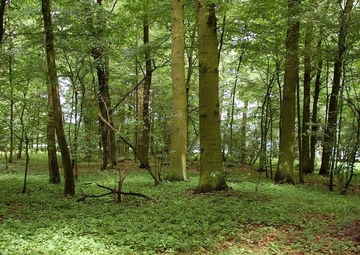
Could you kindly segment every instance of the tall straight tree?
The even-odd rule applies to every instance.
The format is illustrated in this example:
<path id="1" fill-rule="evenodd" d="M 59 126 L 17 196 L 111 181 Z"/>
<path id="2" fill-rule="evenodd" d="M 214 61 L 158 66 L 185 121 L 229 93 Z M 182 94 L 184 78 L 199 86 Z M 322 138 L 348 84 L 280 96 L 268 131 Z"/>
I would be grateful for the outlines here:
<path id="1" fill-rule="evenodd" d="M 186 166 L 187 133 L 187 97 L 185 81 L 185 57 L 184 59 L 185 49 L 184 22 L 184 12 L 183 8 L 184 2 L 183 0 L 172 0 L 172 7 L 171 11 L 172 17 L 172 59 L 171 66 L 172 82 L 173 102 L 172 106 L 173 110 L 172 125 L 171 147 L 170 164 L 170 169 L 166 180 L 174 181 L 185 180 L 187 179 Z"/>
<path id="2" fill-rule="evenodd" d="M 334 69 L 333 78 L 332 89 L 330 97 L 327 120 L 327 124 L 324 135 L 322 159 L 321 165 L 320 169 L 319 174 L 326 176 L 329 174 L 329 170 L 330 158 L 333 150 L 336 133 L 336 129 L 338 120 L 338 100 L 341 84 L 342 68 L 342 64 L 344 56 L 346 49 L 346 38 L 351 17 L 351 13 L 353 8 L 353 0 L 346 0 L 344 9 L 340 4 L 340 8 L 342 8 L 340 18 L 339 17 L 340 24 L 340 28 L 338 36 L 338 44 L 337 55 L 334 61 Z M 341 3 L 344 1 L 339 1 Z"/>
<path id="3" fill-rule="evenodd" d="M 199 63 L 199 107 L 200 129 L 200 178 L 197 192 L 205 192 L 224 189 L 227 188 L 223 167 L 221 148 L 220 123 L 219 96 L 219 91 L 218 82 L 219 78 L 218 69 L 218 48 L 215 6 L 214 4 L 207 4 L 207 0 L 195 0 L 196 18 L 198 37 Z"/>
<path id="4" fill-rule="evenodd" d="M 310 156 L 310 125 L 309 127 L 310 119 L 310 88 L 312 67 L 311 66 L 311 60 L 312 38 L 312 28 L 313 24 L 307 22 L 306 26 L 305 37 L 304 46 L 305 44 L 304 61 L 304 69 L 303 92 L 303 110 L 302 117 L 301 140 L 300 167 L 299 172 L 306 174 L 312 173 L 312 170 Z"/>
<path id="5" fill-rule="evenodd" d="M 57 78 L 57 73 L 55 59 L 53 28 L 51 16 L 50 5 L 50 0 L 42 0 L 42 11 L 44 24 L 45 38 L 45 45 L 46 57 L 48 80 L 49 85 L 51 88 L 51 94 L 53 101 L 53 113 L 57 137 L 60 149 L 62 160 L 63 167 L 64 171 L 64 179 L 65 183 L 64 188 L 64 195 L 75 195 L 75 180 L 72 167 L 70 154 L 67 142 L 63 125 L 62 109 L 61 108 L 59 92 L 59 86 Z"/>
<path id="6" fill-rule="evenodd" d="M 152 78 L 152 73 L 151 58 L 149 44 L 149 22 L 147 14 L 145 14 L 143 22 L 143 40 L 145 48 L 144 52 L 145 62 L 145 72 L 143 96 L 143 104 L 142 108 L 143 114 L 142 113 L 143 119 L 143 126 L 141 140 L 139 145 L 139 149 L 141 160 L 140 168 L 144 168 L 148 167 L 149 163 L 149 155 L 150 133 L 150 94 Z"/>
<path id="7" fill-rule="evenodd" d="M 105 48 L 103 44 L 104 31 L 105 27 L 104 14 L 102 13 L 103 9 L 101 8 L 102 2 L 101 0 L 97 0 L 96 2 L 100 8 L 96 9 L 97 13 L 93 19 L 93 17 L 89 18 L 90 24 L 92 24 L 92 28 L 95 44 L 91 49 L 91 53 L 95 63 L 98 81 L 98 103 L 101 116 L 99 120 L 101 137 L 102 153 L 102 158 L 101 171 L 107 168 L 110 160 L 112 165 L 116 165 L 116 140 L 114 133 L 111 134 L 111 131 L 108 125 L 112 124 L 111 109 L 111 102 L 109 88 L 109 61 L 108 57 L 105 53 Z M 109 135 L 112 139 L 110 142 Z M 95 18 L 99 18 L 96 21 Z"/>
<path id="8" fill-rule="evenodd" d="M 284 77 L 283 96 L 282 105 L 279 150 L 280 151 L 278 161 L 276 172 L 273 180 L 277 183 L 294 183 L 293 178 L 294 145 L 295 133 L 295 111 L 296 99 L 295 94 L 299 78 L 299 69 L 298 47 L 300 23 L 297 17 L 298 15 L 300 4 L 300 0 L 288 0 L 288 14 L 287 23 L 286 46 L 286 57 Z"/>

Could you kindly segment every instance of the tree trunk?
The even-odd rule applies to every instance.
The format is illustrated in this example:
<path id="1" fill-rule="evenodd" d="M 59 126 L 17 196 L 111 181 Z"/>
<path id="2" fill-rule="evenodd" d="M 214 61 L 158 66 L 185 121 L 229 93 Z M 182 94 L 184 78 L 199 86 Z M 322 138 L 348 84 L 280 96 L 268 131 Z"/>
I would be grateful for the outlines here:
<path id="1" fill-rule="evenodd" d="M 281 126 L 279 150 L 280 151 L 278 161 L 277 169 L 273 180 L 277 183 L 294 183 L 293 178 L 294 145 L 295 133 L 295 111 L 296 99 L 295 94 L 298 83 L 299 74 L 298 73 L 299 64 L 298 53 L 298 46 L 300 22 L 296 18 L 299 9 L 300 1 L 298 0 L 288 0 L 288 26 L 286 38 L 286 58 L 284 79 L 283 95 L 281 117 Z"/>
<path id="2" fill-rule="evenodd" d="M 197 192 L 207 192 L 215 190 L 219 190 L 227 188 L 222 161 L 220 127 L 220 119 L 218 89 L 218 60 L 217 37 L 215 7 L 213 4 L 207 6 L 206 0 L 195 0 L 196 17 L 198 36 L 199 62 L 199 108 L 200 130 L 200 178 Z"/>
<path id="3" fill-rule="evenodd" d="M 178 181 L 187 179 L 186 166 L 187 132 L 187 97 L 185 79 L 185 57 L 184 59 L 185 49 L 184 20 L 183 0 L 172 0 L 172 58 L 171 67 L 172 81 L 173 103 L 172 107 L 173 109 L 171 140 L 170 169 L 166 179 L 170 181 Z"/>
<path id="4" fill-rule="evenodd" d="M 327 124 L 324 135 L 323 148 L 321 167 L 319 173 L 320 175 L 328 176 L 329 172 L 330 157 L 331 157 L 334 145 L 336 133 L 336 128 L 338 120 L 338 99 L 340 88 L 342 71 L 342 67 L 343 57 L 345 53 L 346 49 L 346 39 L 348 27 L 350 22 L 351 14 L 353 7 L 353 0 L 347 0 L 345 7 L 342 12 L 340 18 L 340 29 L 338 39 L 338 54 L 334 62 L 334 69 L 332 89 L 330 97 L 329 107 L 327 119 Z"/>
<path id="5" fill-rule="evenodd" d="M 42 0 L 42 11 L 44 23 L 45 39 L 46 60 L 47 64 L 48 80 L 51 91 L 53 105 L 54 121 L 59 145 L 61 154 L 64 173 L 64 178 L 65 182 L 64 189 L 64 195 L 75 195 L 75 181 L 72 167 L 70 154 L 67 142 L 63 125 L 62 111 L 61 108 L 59 92 L 59 87 L 57 79 L 57 75 L 55 59 L 54 40 L 53 31 L 50 8 L 50 0 Z"/>
<path id="6" fill-rule="evenodd" d="M 317 116 L 318 106 L 318 102 L 319 98 L 321 81 L 321 77 L 323 65 L 323 61 L 321 55 L 318 60 L 317 67 L 317 71 L 315 79 L 315 84 L 314 91 L 312 112 L 311 125 L 311 129 L 310 148 L 310 152 L 311 172 L 314 172 L 315 164 L 315 156 L 317 140 L 318 122 Z M 321 40 L 317 43 L 317 47 L 318 53 L 321 48 Z"/>
<path id="7" fill-rule="evenodd" d="M 312 173 L 312 170 L 310 158 L 310 125 L 309 127 L 310 119 L 310 94 L 311 72 L 312 71 L 311 64 L 311 54 L 312 32 L 312 28 L 313 24 L 308 23 L 306 24 L 305 39 L 304 67 L 303 96 L 303 109 L 302 116 L 301 139 L 301 148 L 300 171 L 305 174 L 309 174 Z"/>
<path id="8" fill-rule="evenodd" d="M 52 93 L 50 83 L 48 83 L 47 89 L 48 95 L 47 116 L 48 116 L 47 121 L 47 154 L 48 158 L 49 178 L 49 182 L 53 184 L 61 183 L 59 182 L 61 181 L 58 162 L 56 151 L 56 131 L 53 113 L 53 104 Z"/>
<path id="9" fill-rule="evenodd" d="M 5 8 L 7 0 L 1 0 L 0 3 L 0 45 L 3 41 L 3 37 L 5 30 L 4 26 L 4 22 L 3 22 L 4 20 Z"/>
<path id="10" fill-rule="evenodd" d="M 151 64 L 150 49 L 146 46 L 145 47 L 145 69 L 146 67 L 145 73 L 143 101 L 143 125 L 141 141 L 139 145 L 139 149 L 140 155 L 142 159 L 142 163 L 140 164 L 140 168 L 145 168 L 149 166 L 149 155 L 150 133 L 150 118 L 149 114 L 150 108 L 150 93 L 152 78 L 152 69 Z M 149 22 L 146 16 L 143 23 L 143 34 L 144 36 L 143 41 L 145 45 L 149 44 Z"/>
<path id="11" fill-rule="evenodd" d="M 243 109 L 241 122 L 240 135 L 240 163 L 242 164 L 246 164 L 247 155 L 246 142 L 247 137 L 246 136 L 247 121 L 248 103 L 249 103 L 248 100 L 245 100 Z"/>

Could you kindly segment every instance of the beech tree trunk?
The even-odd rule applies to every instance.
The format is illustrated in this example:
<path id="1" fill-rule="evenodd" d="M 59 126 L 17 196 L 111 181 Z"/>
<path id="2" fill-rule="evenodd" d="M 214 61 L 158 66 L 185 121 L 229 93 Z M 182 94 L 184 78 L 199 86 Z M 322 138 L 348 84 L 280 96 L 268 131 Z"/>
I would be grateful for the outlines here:
<path id="1" fill-rule="evenodd" d="M 318 102 L 319 98 L 321 81 L 321 77 L 323 65 L 323 61 L 321 56 L 320 56 L 317 62 L 317 71 L 315 79 L 315 83 L 313 100 L 312 115 L 311 121 L 312 125 L 311 128 L 310 149 L 311 173 L 312 172 L 314 172 L 315 166 L 315 158 L 316 146 L 318 139 L 317 140 L 318 122 L 317 116 L 318 106 Z M 317 50 L 319 51 L 322 43 L 321 40 L 317 43 Z"/>
<path id="2" fill-rule="evenodd" d="M 214 4 L 207 5 L 206 0 L 195 0 L 196 17 L 198 36 L 199 62 L 199 108 L 200 130 L 200 178 L 197 192 L 207 192 L 217 190 L 221 190 L 227 188 L 223 167 L 221 148 L 219 100 L 218 93 L 218 59 L 217 38 L 215 6 Z"/>
<path id="3" fill-rule="evenodd" d="M 310 120 L 310 95 L 311 73 L 312 70 L 311 65 L 311 54 L 312 32 L 312 28 L 313 24 L 306 24 L 305 39 L 304 67 L 303 93 L 303 109 L 302 116 L 301 139 L 301 147 L 300 171 L 305 174 L 309 174 L 312 173 L 312 170 L 310 158 L 310 124 L 309 126 Z"/>
<path id="4" fill-rule="evenodd" d="M 334 62 L 334 69 L 332 89 L 330 97 L 329 107 L 327 119 L 327 124 L 324 135 L 323 148 L 321 167 L 319 173 L 320 175 L 328 176 L 329 172 L 330 159 L 334 147 L 334 143 L 336 134 L 336 128 L 338 120 L 338 98 L 340 89 L 342 72 L 342 65 L 343 59 L 346 49 L 346 40 L 347 32 L 351 17 L 351 13 L 353 8 L 353 0 L 347 0 L 345 6 L 345 7 L 341 13 L 340 19 L 340 29 L 338 37 L 338 53 L 336 58 Z"/>
<path id="5" fill-rule="evenodd" d="M 300 0 L 288 0 L 288 19 L 286 41 L 286 57 L 284 79 L 283 95 L 281 117 L 281 122 L 279 148 L 280 153 L 279 154 L 277 169 L 273 180 L 277 183 L 294 183 L 293 178 L 294 145 L 295 135 L 295 113 L 296 98 L 295 94 L 299 78 L 298 70 L 299 66 L 298 51 L 298 46 L 300 22 L 295 18 L 299 10 Z"/>
<path id="6" fill-rule="evenodd" d="M 183 0 L 172 0 L 172 57 L 171 68 L 172 82 L 173 102 L 172 106 L 173 110 L 171 138 L 170 168 L 166 179 L 170 181 L 178 181 L 187 179 L 186 166 L 187 132 L 187 95 L 185 81 L 185 46 L 184 23 L 184 12 L 183 8 L 184 2 Z"/>
<path id="7" fill-rule="evenodd" d="M 53 31 L 50 8 L 50 0 L 42 0 L 42 11 L 44 23 L 45 39 L 45 44 L 46 58 L 48 77 L 49 86 L 51 87 L 51 91 L 53 106 L 54 121 L 56 130 L 56 133 L 60 149 L 61 154 L 64 173 L 64 179 L 65 183 L 64 188 L 64 195 L 75 195 L 75 180 L 72 167 L 70 154 L 67 142 L 63 125 L 63 121 L 60 100 L 55 59 L 54 40 Z"/>
<path id="8" fill-rule="evenodd" d="M 145 52 L 145 75 L 143 95 L 143 108 L 142 106 L 143 114 L 142 113 L 143 121 L 143 126 L 141 140 L 139 147 L 140 157 L 143 158 L 139 168 L 145 168 L 149 166 L 149 155 L 150 133 L 150 118 L 149 114 L 150 106 L 150 93 L 152 78 L 152 71 L 151 62 L 150 49 L 146 47 Z M 149 23 L 147 18 L 145 16 L 143 26 L 143 41 L 145 45 L 149 43 Z"/>

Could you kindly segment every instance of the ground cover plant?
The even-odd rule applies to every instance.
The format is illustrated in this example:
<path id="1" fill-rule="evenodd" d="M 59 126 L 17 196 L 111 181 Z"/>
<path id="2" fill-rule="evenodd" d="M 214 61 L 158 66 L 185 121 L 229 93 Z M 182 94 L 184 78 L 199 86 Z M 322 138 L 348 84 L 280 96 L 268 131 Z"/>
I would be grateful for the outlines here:
<path id="1" fill-rule="evenodd" d="M 79 169 L 79 179 L 76 184 L 76 197 L 63 197 L 62 185 L 48 185 L 47 167 L 45 159 L 35 157 L 30 161 L 29 168 L 27 192 L 22 194 L 24 159 L 9 165 L 9 170 L 0 170 L 0 255 L 11 254 L 360 254 L 360 225 L 359 182 L 355 180 L 352 188 L 345 197 L 338 192 L 327 192 L 326 179 L 317 175 L 307 176 L 307 185 L 276 185 L 262 175 L 258 184 L 258 172 L 250 168 L 238 166 L 227 170 L 227 179 L 230 189 L 226 191 L 201 194 L 193 194 L 198 182 L 197 162 L 191 163 L 189 171 L 190 181 L 182 182 L 166 182 L 156 187 L 148 173 L 137 168 L 138 165 L 131 162 L 120 163 L 119 167 L 127 170 L 127 177 L 123 184 L 123 191 L 143 193 L 153 199 L 149 200 L 135 196 L 123 196 L 121 204 L 115 203 L 112 195 L 96 198 L 87 198 L 84 203 L 76 201 L 86 194 L 100 194 L 105 192 L 95 184 L 115 187 L 119 177 L 115 170 L 98 171 L 99 164 L 82 163 Z"/>

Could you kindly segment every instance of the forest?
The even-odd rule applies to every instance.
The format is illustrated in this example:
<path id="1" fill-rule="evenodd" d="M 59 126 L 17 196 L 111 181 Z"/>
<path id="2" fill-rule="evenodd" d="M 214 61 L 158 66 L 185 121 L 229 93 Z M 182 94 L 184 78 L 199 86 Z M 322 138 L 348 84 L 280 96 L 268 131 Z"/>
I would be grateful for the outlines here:
<path id="1" fill-rule="evenodd" d="M 248 0 L 56 0 L 0 0 L 0 254 L 340 254 L 360 254 L 360 181 L 357 177 L 360 170 L 360 75 L 360 25 L 359 2 L 352 0 L 266 0 L 262 1 Z"/>

